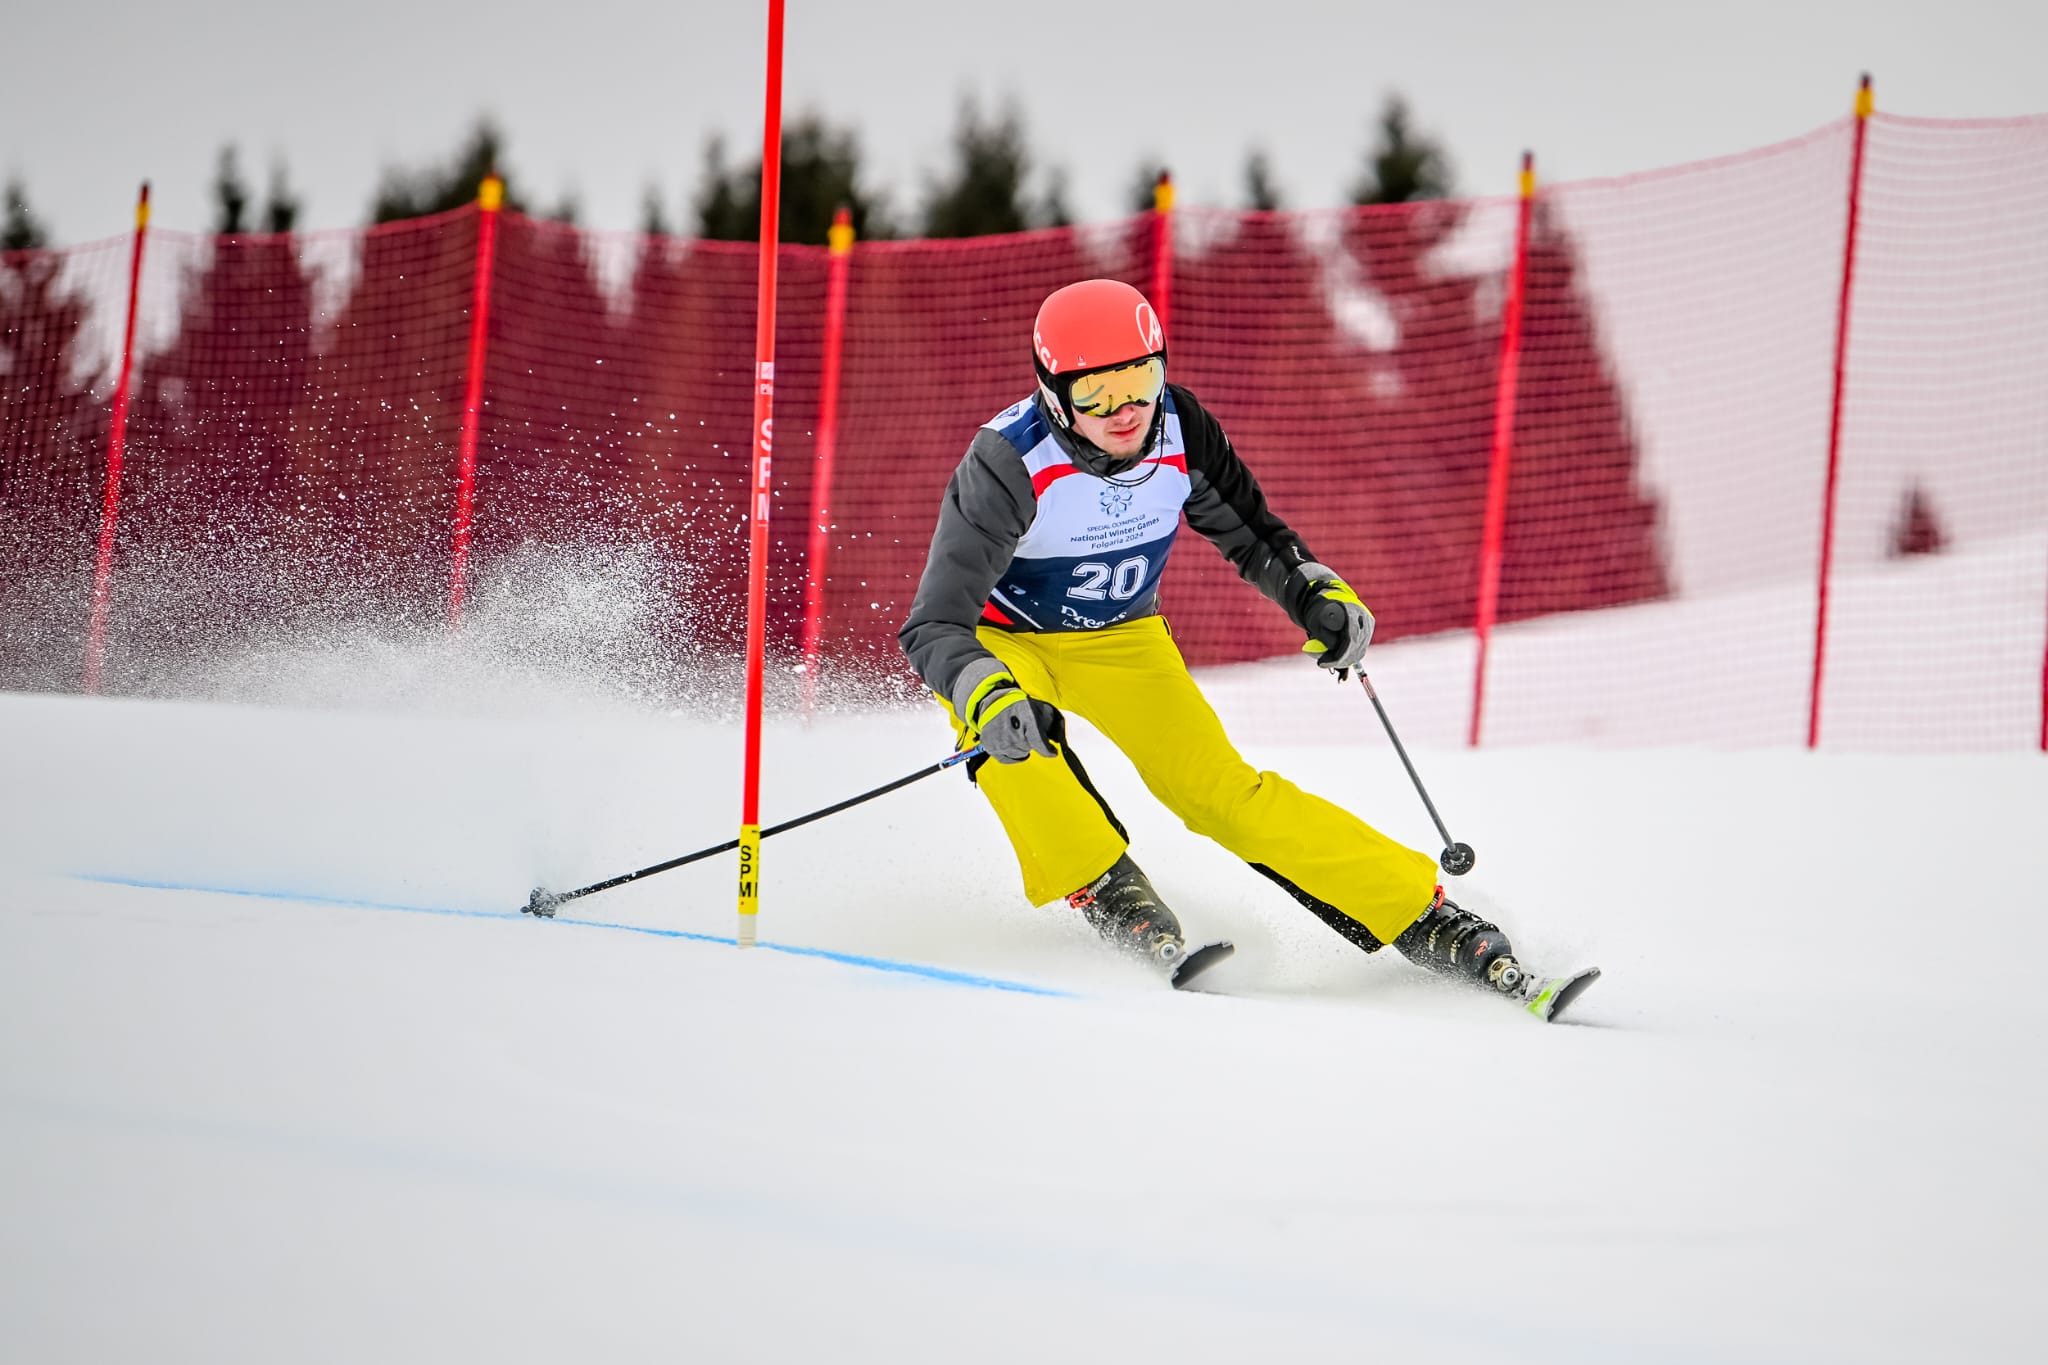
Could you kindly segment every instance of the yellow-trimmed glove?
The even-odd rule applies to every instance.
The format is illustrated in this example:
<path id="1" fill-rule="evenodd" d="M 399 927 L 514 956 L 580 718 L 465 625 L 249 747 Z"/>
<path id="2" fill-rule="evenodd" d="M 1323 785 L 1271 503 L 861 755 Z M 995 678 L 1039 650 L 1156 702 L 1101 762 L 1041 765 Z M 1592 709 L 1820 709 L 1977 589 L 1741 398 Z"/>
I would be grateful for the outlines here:
<path id="1" fill-rule="evenodd" d="M 1376 620 L 1351 587 L 1326 566 L 1310 562 L 1299 569 L 1311 580 L 1302 617 L 1310 637 L 1302 647 L 1323 668 L 1339 672 L 1356 667 L 1370 642 Z"/>
<path id="2" fill-rule="evenodd" d="M 1056 752 L 1047 736 L 1056 713 L 1050 704 L 1034 700 L 1025 693 L 1011 674 L 992 658 L 982 665 L 968 669 L 955 685 L 954 711 L 975 741 L 992 757 L 1003 764 L 1021 762 L 1035 753 L 1054 757 Z"/>

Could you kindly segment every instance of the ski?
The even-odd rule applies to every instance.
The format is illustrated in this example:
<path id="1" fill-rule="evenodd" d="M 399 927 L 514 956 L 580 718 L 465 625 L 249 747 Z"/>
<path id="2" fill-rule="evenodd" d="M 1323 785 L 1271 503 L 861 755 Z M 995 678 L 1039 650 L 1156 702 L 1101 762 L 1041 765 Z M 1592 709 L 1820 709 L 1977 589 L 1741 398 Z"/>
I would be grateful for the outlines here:
<path id="1" fill-rule="evenodd" d="M 1175 990 L 1188 989 L 1195 980 L 1210 969 L 1229 958 L 1234 952 L 1234 944 L 1226 940 L 1219 940 L 1193 948 L 1184 953 L 1174 965 L 1170 977 L 1170 982 Z"/>
<path id="2" fill-rule="evenodd" d="M 1526 976 L 1520 988 L 1512 998 L 1529 1014 L 1544 1022 L 1555 1022 L 1572 1003 L 1601 976 L 1601 968 L 1590 967 L 1573 974 L 1552 977 Z"/>

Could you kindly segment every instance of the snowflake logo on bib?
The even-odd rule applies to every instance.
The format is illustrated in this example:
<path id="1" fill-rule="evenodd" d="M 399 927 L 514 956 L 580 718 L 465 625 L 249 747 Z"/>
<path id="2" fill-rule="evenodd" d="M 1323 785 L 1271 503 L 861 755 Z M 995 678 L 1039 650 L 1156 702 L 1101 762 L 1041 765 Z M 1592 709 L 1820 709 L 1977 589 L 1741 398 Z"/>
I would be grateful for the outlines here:
<path id="1" fill-rule="evenodd" d="M 1121 517 L 1130 507 L 1133 495 L 1129 488 L 1113 485 L 1105 485 L 1101 491 L 1099 501 L 1103 512 L 1110 517 Z"/>

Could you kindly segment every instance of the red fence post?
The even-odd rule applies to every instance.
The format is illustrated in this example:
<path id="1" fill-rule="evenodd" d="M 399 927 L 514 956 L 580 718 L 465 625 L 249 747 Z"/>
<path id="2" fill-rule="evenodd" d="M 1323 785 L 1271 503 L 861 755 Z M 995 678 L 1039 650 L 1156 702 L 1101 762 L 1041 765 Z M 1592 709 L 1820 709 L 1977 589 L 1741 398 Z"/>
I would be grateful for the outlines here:
<path id="1" fill-rule="evenodd" d="M 463 424 L 460 437 L 457 498 L 454 518 L 448 617 L 453 628 L 461 626 L 473 516 L 475 468 L 487 350 L 489 309 L 497 227 L 504 196 L 504 181 L 493 172 L 481 182 L 478 197 L 478 240 L 473 289 L 472 322 L 468 354 Z"/>
<path id="2" fill-rule="evenodd" d="M 849 208 L 839 207 L 828 234 L 830 252 L 825 343 L 808 550 L 804 624 L 802 640 L 802 711 L 807 719 L 814 709 L 831 523 L 830 502 L 833 482 L 842 348 L 850 254 L 855 236 Z"/>
<path id="3" fill-rule="evenodd" d="M 118 377 L 112 407 L 100 529 L 82 685 L 87 693 L 96 694 L 100 688 L 111 587 L 112 562 L 116 533 L 135 340 L 141 274 L 150 210 L 149 185 L 142 183 L 136 209 L 136 227 L 132 252 L 130 289 Z"/>
<path id="4" fill-rule="evenodd" d="M 1503 314 L 1503 327 L 1495 406 L 1494 434 L 1482 539 L 1476 623 L 1478 647 L 1467 746 L 1476 748 L 1480 743 L 1489 643 L 1497 612 L 1513 437 L 1534 188 L 1533 153 L 1524 152 L 1519 180 L 1520 197 L 1513 259 Z"/>
<path id="5" fill-rule="evenodd" d="M 1860 193 L 1867 129 L 1873 105 L 1870 76 L 1862 76 L 1855 104 L 1855 133 L 1848 193 L 1848 206 L 1838 310 L 1818 584 L 1815 635 L 1809 709 L 1808 749 L 1816 748 L 1818 743 L 1837 498 L 1841 432 L 1853 280 L 1860 211 Z"/>
<path id="6" fill-rule="evenodd" d="M 1173 184 L 1169 173 L 1162 168 L 1155 183 L 1152 234 L 1154 270 L 1148 295 L 1163 332 L 1169 328 L 1173 246 L 1171 221 L 1174 199 Z"/>
<path id="7" fill-rule="evenodd" d="M 764 671 L 766 580 L 769 545 L 777 265 L 779 217 L 784 0 L 769 0 L 766 84 L 760 206 L 752 466 L 749 509 L 750 535 L 747 630 L 746 714 L 741 827 L 739 837 L 738 947 L 751 947 L 755 942 L 760 871 L 759 783 Z"/>

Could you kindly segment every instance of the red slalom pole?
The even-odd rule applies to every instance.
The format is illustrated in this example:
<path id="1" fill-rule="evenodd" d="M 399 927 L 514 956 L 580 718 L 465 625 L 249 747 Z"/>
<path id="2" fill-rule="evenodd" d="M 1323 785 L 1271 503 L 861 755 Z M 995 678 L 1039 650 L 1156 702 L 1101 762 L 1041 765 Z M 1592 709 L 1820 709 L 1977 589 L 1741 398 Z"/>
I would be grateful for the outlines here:
<path id="1" fill-rule="evenodd" d="M 1477 748 L 1480 740 L 1490 637 L 1497 615 L 1521 344 L 1534 187 L 1533 153 L 1524 152 L 1520 177 L 1520 199 L 1513 261 L 1503 318 L 1503 332 L 1496 399 L 1495 427 L 1483 531 L 1476 623 L 1478 647 L 1467 747 Z"/>
<path id="2" fill-rule="evenodd" d="M 118 379 L 111 410 L 109 442 L 83 680 L 84 691 L 94 695 L 100 690 L 111 587 L 112 563 L 116 533 L 134 353 L 140 282 L 150 210 L 149 183 L 142 183 L 136 207 L 136 225 L 131 262 L 131 281 Z"/>
<path id="3" fill-rule="evenodd" d="M 473 289 L 472 320 L 468 355 L 463 422 L 460 438 L 457 499 L 453 530 L 449 611 L 450 627 L 461 627 L 472 526 L 476 460 L 487 349 L 489 310 L 497 228 L 504 195 L 504 182 L 493 172 L 481 182 L 478 197 L 478 242 Z"/>
<path id="4" fill-rule="evenodd" d="M 1874 106 L 1870 77 L 1866 73 L 1861 80 L 1855 104 L 1855 134 L 1848 194 L 1848 208 L 1838 314 L 1818 585 L 1818 596 L 1810 696 L 1807 747 L 1812 750 L 1818 745 L 1827 622 L 1830 598 L 1832 555 L 1836 516 L 1840 447 L 1855 258 L 1860 214 L 1860 194 L 1868 121 Z"/>
<path id="5" fill-rule="evenodd" d="M 779 237 L 780 152 L 784 0 L 769 0 L 766 85 L 762 162 L 755 389 L 753 415 L 753 454 L 749 512 L 750 528 L 747 635 L 746 714 L 741 828 L 739 835 L 738 947 L 745 948 L 755 944 L 760 868 L 759 782 L 764 663 L 766 578 L 769 549 L 776 272 Z"/>
<path id="6" fill-rule="evenodd" d="M 855 234 L 849 208 L 839 207 L 827 237 L 830 246 L 826 328 L 809 541 L 802 650 L 802 711 L 807 720 L 814 710 L 829 546 L 841 362 L 850 256 Z"/>
<path id="7" fill-rule="evenodd" d="M 1169 329 L 1173 246 L 1172 241 L 1172 212 L 1174 204 L 1174 188 L 1169 171 L 1161 169 L 1154 186 L 1153 245 L 1154 272 L 1148 296 L 1163 331 Z"/>

